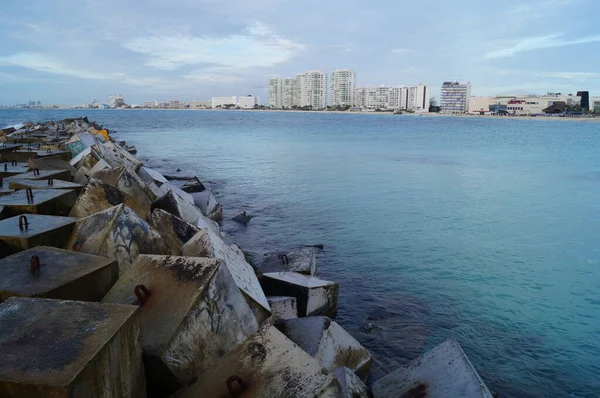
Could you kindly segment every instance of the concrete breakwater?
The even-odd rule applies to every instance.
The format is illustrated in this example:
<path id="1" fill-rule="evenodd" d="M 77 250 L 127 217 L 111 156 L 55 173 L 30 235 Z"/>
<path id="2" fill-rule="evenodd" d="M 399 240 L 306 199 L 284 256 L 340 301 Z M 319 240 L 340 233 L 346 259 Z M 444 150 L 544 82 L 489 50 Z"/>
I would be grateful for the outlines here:
<path id="1" fill-rule="evenodd" d="M 328 396 L 491 396 L 457 343 L 450 340 L 369 387 L 364 384 L 373 361 L 368 351 L 333 320 L 337 306 L 338 283 L 318 279 L 313 248 L 285 250 L 268 257 L 263 264 L 250 265 L 238 245 L 227 243 L 217 223 L 223 212 L 214 195 L 196 178 L 178 187 L 134 157 L 123 142 L 116 142 L 104 128 L 83 118 L 38 124 L 27 123 L 20 129 L 0 132 L 3 177 L 0 204 L 0 358 L 0 396 L 177 396 L 181 397 Z"/>

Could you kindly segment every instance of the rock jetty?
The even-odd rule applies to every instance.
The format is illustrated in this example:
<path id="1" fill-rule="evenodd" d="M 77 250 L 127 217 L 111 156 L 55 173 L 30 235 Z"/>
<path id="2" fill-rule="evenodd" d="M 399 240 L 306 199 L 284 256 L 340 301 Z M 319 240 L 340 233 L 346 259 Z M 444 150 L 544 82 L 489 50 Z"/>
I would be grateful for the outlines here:
<path id="1" fill-rule="evenodd" d="M 181 187 L 133 156 L 137 149 L 111 137 L 109 130 L 85 118 L 25 124 L 21 128 L 0 130 L 0 397 L 353 397 L 488 397 L 492 396 L 456 341 L 450 340 L 370 386 L 367 382 L 373 359 L 368 351 L 335 321 L 339 284 L 318 278 L 314 248 L 304 247 L 269 254 L 257 268 L 250 264 L 237 244 L 228 244 L 219 226 L 223 211 L 214 194 L 196 177 L 186 177 Z M 246 225 L 251 217 L 244 213 L 235 220 Z"/>

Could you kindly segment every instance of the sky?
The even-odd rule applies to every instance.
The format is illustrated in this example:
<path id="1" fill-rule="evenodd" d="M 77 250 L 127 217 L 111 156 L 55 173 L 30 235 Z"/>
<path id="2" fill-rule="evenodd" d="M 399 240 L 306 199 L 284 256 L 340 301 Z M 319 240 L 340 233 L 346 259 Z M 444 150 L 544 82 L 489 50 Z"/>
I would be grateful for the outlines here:
<path id="1" fill-rule="evenodd" d="M 496 1 L 464 0 L 447 1 L 433 0 L 326 1 L 256 0 L 2 0 L 0 14 L 0 105 L 11 105 L 32 100 L 58 104 L 79 104 L 93 101 L 106 102 L 109 94 L 122 94 L 128 104 L 149 100 L 209 100 L 212 96 L 259 95 L 263 103 L 267 100 L 268 79 L 272 77 L 293 77 L 304 71 L 350 68 L 356 71 L 358 85 L 396 85 L 428 84 L 436 97 L 443 80 L 471 81 L 473 95 L 521 94 L 554 92 L 573 93 L 579 90 L 589 90 L 591 95 L 600 95 L 600 0 L 509 0 Z"/>

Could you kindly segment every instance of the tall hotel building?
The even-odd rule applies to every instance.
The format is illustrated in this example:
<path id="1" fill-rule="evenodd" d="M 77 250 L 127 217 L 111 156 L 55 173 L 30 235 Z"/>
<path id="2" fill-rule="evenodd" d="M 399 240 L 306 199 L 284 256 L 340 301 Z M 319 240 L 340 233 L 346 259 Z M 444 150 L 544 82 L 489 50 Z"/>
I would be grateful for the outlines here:
<path id="1" fill-rule="evenodd" d="M 448 82 L 444 82 L 441 89 L 440 104 L 442 114 L 443 113 L 460 113 L 467 112 L 469 108 L 469 101 L 471 94 L 471 87 L 470 83 Z"/>

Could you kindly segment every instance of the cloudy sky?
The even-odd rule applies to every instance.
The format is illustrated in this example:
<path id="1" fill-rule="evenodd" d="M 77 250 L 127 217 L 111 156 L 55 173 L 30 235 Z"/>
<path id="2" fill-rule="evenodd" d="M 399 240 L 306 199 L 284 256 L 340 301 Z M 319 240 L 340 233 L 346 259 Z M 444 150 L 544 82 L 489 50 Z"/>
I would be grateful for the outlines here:
<path id="1" fill-rule="evenodd" d="M 265 101 L 268 78 L 294 76 L 300 72 L 317 69 L 329 72 L 339 68 L 355 68 L 359 85 L 407 85 L 420 82 L 433 86 L 435 96 L 443 80 L 464 80 L 472 82 L 474 95 L 513 93 L 575 92 L 579 89 L 587 89 L 600 96 L 600 0 L 504 0 L 500 1 L 460 0 L 451 1 L 429 0 L 412 1 L 396 0 L 363 1 L 220 0 L 2 0 L 0 12 L 0 104 L 10 105 L 30 100 L 41 100 L 45 103 L 85 103 L 95 99 L 104 102 L 109 94 L 121 93 L 129 104 L 149 100 L 203 100 L 218 95 L 259 95 Z"/>

